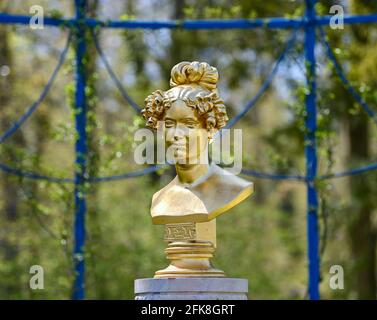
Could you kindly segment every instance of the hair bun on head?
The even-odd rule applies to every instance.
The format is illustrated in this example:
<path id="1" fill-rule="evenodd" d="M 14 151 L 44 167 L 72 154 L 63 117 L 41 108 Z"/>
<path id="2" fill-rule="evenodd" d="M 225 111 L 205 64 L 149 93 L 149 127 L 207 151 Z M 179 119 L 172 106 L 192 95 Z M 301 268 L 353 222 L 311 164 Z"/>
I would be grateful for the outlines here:
<path id="1" fill-rule="evenodd" d="M 216 89 L 218 80 L 218 72 L 216 68 L 209 65 L 208 63 L 195 61 L 191 62 L 184 61 L 177 64 L 172 68 L 171 73 L 170 86 L 173 87 L 180 85 L 189 84 L 197 84 L 206 89 L 212 91 Z"/>

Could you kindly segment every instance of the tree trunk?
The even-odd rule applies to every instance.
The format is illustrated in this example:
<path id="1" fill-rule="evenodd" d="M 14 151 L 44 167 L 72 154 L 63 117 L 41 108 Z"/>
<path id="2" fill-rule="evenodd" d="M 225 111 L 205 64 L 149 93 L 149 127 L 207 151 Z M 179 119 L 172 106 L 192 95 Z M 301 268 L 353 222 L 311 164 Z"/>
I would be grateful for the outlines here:
<path id="1" fill-rule="evenodd" d="M 377 295 L 376 288 L 376 231 L 373 225 L 372 216 L 375 205 L 375 191 L 372 183 L 372 179 L 367 179 L 371 175 L 375 175 L 374 171 L 362 176 L 351 177 L 350 191 L 352 196 L 352 212 L 350 212 L 350 222 L 348 226 L 351 252 L 352 256 L 352 270 L 353 284 L 359 299 L 376 299 Z M 349 163 L 369 163 L 371 158 L 370 147 L 370 131 L 368 127 L 369 123 L 368 117 L 363 110 L 359 114 L 353 117 L 349 116 L 349 136 L 350 146 Z M 374 43 L 368 25 L 361 26 L 352 26 L 353 42 L 351 48 L 351 54 L 353 54 L 351 62 L 351 71 L 356 74 L 359 81 L 363 81 L 375 88 L 377 82 L 374 77 L 370 79 L 362 72 L 359 67 L 363 59 L 372 59 L 360 52 L 367 52 L 368 45 Z M 351 6 L 358 13 L 374 12 L 377 8 L 377 4 L 373 1 L 368 1 L 362 2 L 356 1 L 352 1 Z M 352 100 L 348 105 L 352 109 Z"/>
<path id="2" fill-rule="evenodd" d="M 352 275 L 354 278 L 353 284 L 359 299 L 376 299 L 376 231 L 373 229 L 372 218 L 373 205 L 372 200 L 373 189 L 367 179 L 363 176 L 356 176 L 351 178 L 350 189 L 353 203 L 349 226 L 349 231 L 350 245 L 352 257 Z M 349 121 L 350 157 L 354 162 L 363 163 L 370 161 L 368 119 L 366 115 L 360 116 L 357 117 L 353 116 Z"/>
<path id="3" fill-rule="evenodd" d="M 1 173 L 2 206 L 0 209 L 2 224 L 2 231 L 0 234 L 0 248 L 4 260 L 4 264 L 9 264 L 9 274 L 3 275 L 4 281 L 0 287 L 0 291 L 4 291 L 1 296 L 9 297 L 20 290 L 20 286 L 18 278 L 15 274 L 18 270 L 17 263 L 18 248 L 17 237 L 8 237 L 13 230 L 17 222 L 19 214 L 18 210 L 18 206 L 20 199 L 21 182 L 15 177 L 5 173 Z M 10 27 L 6 26 L 0 26 L 0 68 L 9 68 L 9 74 L 0 76 L 0 101 L 1 113 L 0 132 L 2 133 L 11 126 L 14 120 L 12 98 L 12 86 L 13 84 L 12 55 L 9 42 Z M 10 164 L 11 166 L 15 166 L 19 160 L 15 149 L 24 147 L 24 139 L 22 131 L 18 130 L 10 139 L 12 146 L 8 145 L 8 140 L 1 148 L 1 160 Z"/>

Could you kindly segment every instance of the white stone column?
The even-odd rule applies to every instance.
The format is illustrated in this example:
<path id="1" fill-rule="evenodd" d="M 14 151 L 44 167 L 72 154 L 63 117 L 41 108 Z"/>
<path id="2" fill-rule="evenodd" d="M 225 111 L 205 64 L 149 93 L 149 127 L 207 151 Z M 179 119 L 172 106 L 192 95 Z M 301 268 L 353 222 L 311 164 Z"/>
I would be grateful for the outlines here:
<path id="1" fill-rule="evenodd" d="M 248 300 L 248 279 L 228 278 L 223 278 L 161 278 L 163 279 L 155 278 L 135 279 L 135 300 Z"/>

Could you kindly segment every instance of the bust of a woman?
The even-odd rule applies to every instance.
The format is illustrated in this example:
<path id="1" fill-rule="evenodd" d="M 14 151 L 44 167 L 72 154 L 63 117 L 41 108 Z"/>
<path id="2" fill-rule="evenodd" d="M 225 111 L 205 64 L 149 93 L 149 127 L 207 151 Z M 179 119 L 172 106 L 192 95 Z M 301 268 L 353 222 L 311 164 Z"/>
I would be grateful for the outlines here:
<path id="1" fill-rule="evenodd" d="M 216 132 L 226 125 L 228 119 L 225 104 L 217 93 L 218 70 L 206 63 L 194 61 L 195 62 L 182 62 L 174 66 L 171 71 L 170 89 L 166 91 L 157 90 L 145 99 L 145 107 L 142 111 L 142 115 L 146 119 L 148 127 L 155 129 L 162 124 L 167 148 L 175 165 L 177 176 L 166 186 L 154 194 L 151 207 L 152 220 L 154 224 L 168 224 L 190 222 L 207 222 L 217 217 L 242 201 L 253 193 L 253 183 L 239 177 L 208 161 L 208 145 Z"/>

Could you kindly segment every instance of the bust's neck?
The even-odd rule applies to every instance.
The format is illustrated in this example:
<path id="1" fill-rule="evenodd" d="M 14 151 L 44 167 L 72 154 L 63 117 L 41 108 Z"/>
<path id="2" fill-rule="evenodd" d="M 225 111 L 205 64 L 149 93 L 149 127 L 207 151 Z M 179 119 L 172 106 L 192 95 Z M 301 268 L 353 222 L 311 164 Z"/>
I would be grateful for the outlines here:
<path id="1" fill-rule="evenodd" d="M 191 184 L 197 180 L 199 178 L 207 173 L 210 167 L 208 163 L 206 164 L 176 164 L 176 171 L 178 176 L 179 182 L 184 183 Z"/>

